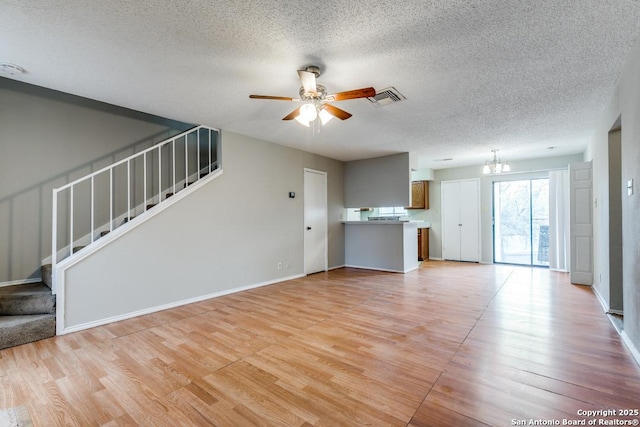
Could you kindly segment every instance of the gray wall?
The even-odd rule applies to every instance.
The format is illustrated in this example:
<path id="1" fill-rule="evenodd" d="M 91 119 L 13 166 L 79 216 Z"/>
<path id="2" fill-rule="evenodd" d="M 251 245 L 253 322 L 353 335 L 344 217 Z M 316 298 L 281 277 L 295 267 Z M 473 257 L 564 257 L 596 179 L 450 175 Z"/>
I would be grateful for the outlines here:
<path id="1" fill-rule="evenodd" d="M 480 178 L 481 224 L 481 263 L 493 263 L 492 197 L 492 185 L 493 181 L 541 178 L 548 177 L 548 170 L 563 168 L 567 169 L 569 163 L 582 161 L 583 157 L 581 154 L 535 159 L 523 161 L 509 161 L 512 172 L 507 174 L 488 176 L 482 175 L 482 165 L 456 168 L 443 169 L 435 171 L 435 180 L 429 182 L 430 202 L 430 209 L 410 214 L 412 220 L 418 219 L 432 222 L 429 237 L 429 249 L 431 258 L 440 259 L 442 254 L 441 195 L 441 181 Z"/>
<path id="2" fill-rule="evenodd" d="M 606 307 L 610 304 L 609 297 L 609 259 L 608 252 L 610 243 L 609 228 L 609 212 L 613 210 L 609 205 L 609 132 L 621 116 L 621 181 L 619 185 L 623 187 L 621 202 L 622 218 L 622 275 L 623 279 L 624 337 L 634 347 L 638 358 L 640 347 L 640 262 L 640 223 L 637 219 L 640 208 L 640 81 L 637 77 L 640 73 L 640 41 L 634 46 L 620 77 L 614 94 L 600 117 L 587 160 L 593 160 L 594 174 L 594 197 L 598 205 L 594 207 L 595 277 L 595 290 L 601 297 Z M 635 186 L 634 195 L 628 196 L 626 190 L 626 181 L 634 179 Z"/>
<path id="3" fill-rule="evenodd" d="M 162 140 L 191 126 L 187 124 L 172 121 L 3 78 L 0 79 L 0 283 L 38 278 L 41 261 L 51 255 L 51 210 L 52 190 L 70 181 L 78 178 Z"/>
<path id="4" fill-rule="evenodd" d="M 66 327 L 74 327 L 163 305 L 304 274 L 303 216 L 304 168 L 327 171 L 328 189 L 328 263 L 330 268 L 344 265 L 344 226 L 339 222 L 343 207 L 343 163 L 316 155 L 227 132 L 222 132 L 223 174 L 219 177 L 67 270 L 66 278 Z M 279 262 L 291 267 L 283 270 L 276 269 Z M 290 191 L 297 192 L 294 200 L 287 197 Z"/>
<path id="5" fill-rule="evenodd" d="M 406 206 L 410 205 L 411 177 L 409 153 L 402 153 L 393 155 L 375 158 L 347 162 L 345 166 L 345 206 L 349 208 L 368 207 L 395 207 Z"/>

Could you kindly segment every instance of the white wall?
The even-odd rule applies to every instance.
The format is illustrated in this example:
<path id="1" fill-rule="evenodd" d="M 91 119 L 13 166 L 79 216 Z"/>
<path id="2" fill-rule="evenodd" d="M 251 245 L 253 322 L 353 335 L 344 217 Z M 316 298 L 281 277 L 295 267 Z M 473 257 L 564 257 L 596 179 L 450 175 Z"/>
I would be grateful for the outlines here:
<path id="1" fill-rule="evenodd" d="M 492 185 L 493 181 L 507 180 L 528 179 L 548 177 L 547 170 L 566 168 L 570 162 L 582 161 L 582 154 L 573 155 L 535 159 L 523 161 L 510 161 L 511 173 L 499 175 L 486 176 L 482 175 L 482 165 L 435 170 L 435 180 L 430 182 L 430 209 L 416 213 L 410 213 L 412 219 L 421 219 L 431 222 L 429 241 L 430 258 L 441 259 L 442 253 L 441 196 L 441 181 L 476 178 L 480 178 L 481 216 L 481 263 L 493 263 L 492 197 Z"/>
<path id="2" fill-rule="evenodd" d="M 609 160 L 608 156 L 609 132 L 621 116 L 621 185 L 623 189 L 621 204 L 622 212 L 622 250 L 624 329 L 623 336 L 635 352 L 636 358 L 640 361 L 640 287 L 640 224 L 637 218 L 640 211 L 640 196 L 639 192 L 640 174 L 640 81 L 637 76 L 640 75 L 640 41 L 638 41 L 631 52 L 610 102 L 602 112 L 590 147 L 588 160 L 593 160 L 594 180 L 594 196 L 598 201 L 598 205 L 594 208 L 595 274 L 595 289 L 603 301 L 605 309 L 609 308 L 608 284 L 609 268 L 609 209 Z M 626 182 L 633 179 L 635 183 L 634 195 L 628 196 L 626 192 Z"/>
<path id="3" fill-rule="evenodd" d="M 303 233 L 304 167 L 326 171 L 328 182 L 329 233 L 328 259 L 330 268 L 344 265 L 344 230 L 339 218 L 343 210 L 343 163 L 316 155 L 227 132 L 222 132 L 223 175 L 198 190 L 67 270 L 65 278 L 65 327 L 76 328 L 178 302 L 259 284 L 274 282 L 304 274 Z M 277 270 L 278 262 L 291 265 L 289 269 Z M 294 199 L 287 197 L 290 191 L 297 193 Z"/>

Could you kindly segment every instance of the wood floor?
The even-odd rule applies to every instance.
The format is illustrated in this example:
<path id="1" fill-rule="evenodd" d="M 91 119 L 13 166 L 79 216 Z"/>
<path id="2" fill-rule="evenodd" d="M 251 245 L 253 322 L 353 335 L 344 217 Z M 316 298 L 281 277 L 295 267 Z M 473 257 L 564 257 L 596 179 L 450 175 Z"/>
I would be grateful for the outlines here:
<path id="1" fill-rule="evenodd" d="M 569 284 L 567 275 L 542 269 L 429 261 L 420 269 L 405 275 L 353 269 L 340 269 L 182 307 L 113 324 L 0 351 L 0 409 L 26 406 L 36 426 L 152 425 L 167 426 L 242 426 L 246 425 L 285 426 L 482 426 L 508 426 L 531 420 L 589 420 L 597 418 L 577 415 L 579 410 L 640 409 L 640 370 L 589 288 Z"/>

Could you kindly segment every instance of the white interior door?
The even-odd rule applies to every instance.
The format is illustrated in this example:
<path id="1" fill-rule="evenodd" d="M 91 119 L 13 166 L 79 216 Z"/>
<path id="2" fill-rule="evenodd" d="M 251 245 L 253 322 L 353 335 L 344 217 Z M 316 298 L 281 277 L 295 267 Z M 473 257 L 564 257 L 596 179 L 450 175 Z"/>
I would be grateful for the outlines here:
<path id="1" fill-rule="evenodd" d="M 459 182 L 460 218 L 461 229 L 460 240 L 460 260 L 464 261 L 479 262 L 480 242 L 480 228 L 479 205 L 479 182 L 476 180 L 467 180 Z"/>
<path id="2" fill-rule="evenodd" d="M 310 274 L 321 271 L 327 270 L 327 199 L 327 176 L 326 172 L 309 169 L 304 169 L 304 246 L 305 274 Z"/>
<path id="3" fill-rule="evenodd" d="M 452 182 L 442 182 L 441 187 L 443 237 L 442 258 L 446 260 L 460 260 L 460 250 L 461 240 L 460 235 L 461 229 L 460 206 L 460 201 L 459 182 L 456 181 Z"/>
<path id="4" fill-rule="evenodd" d="M 441 183 L 442 223 L 443 231 L 442 242 L 442 258 L 446 260 L 467 261 L 478 262 L 480 255 L 480 224 L 479 201 L 479 180 L 462 180 L 460 181 L 445 181 Z"/>
<path id="5" fill-rule="evenodd" d="M 593 219 L 592 196 L 592 167 L 591 162 L 582 162 L 569 164 L 570 190 L 570 279 L 573 284 L 593 285 Z"/>

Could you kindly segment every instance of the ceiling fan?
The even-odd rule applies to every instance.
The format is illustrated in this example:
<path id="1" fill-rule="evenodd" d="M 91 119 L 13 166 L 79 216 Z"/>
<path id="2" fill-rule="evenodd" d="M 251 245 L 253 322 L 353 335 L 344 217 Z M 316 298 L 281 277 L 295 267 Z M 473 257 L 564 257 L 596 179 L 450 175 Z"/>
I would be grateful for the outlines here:
<path id="1" fill-rule="evenodd" d="M 371 97 L 376 95 L 375 89 L 371 87 L 346 91 L 328 95 L 324 86 L 317 84 L 316 80 L 320 75 L 319 67 L 315 66 L 309 66 L 302 70 L 298 70 L 298 74 L 302 85 L 299 91 L 300 98 L 260 95 L 248 95 L 253 99 L 264 99 L 288 101 L 303 102 L 304 104 L 283 118 L 283 120 L 290 120 L 295 119 L 302 124 L 308 127 L 310 122 L 312 122 L 319 117 L 323 125 L 334 117 L 345 120 L 351 117 L 351 114 L 329 103 L 334 102 L 352 99 Z"/>

